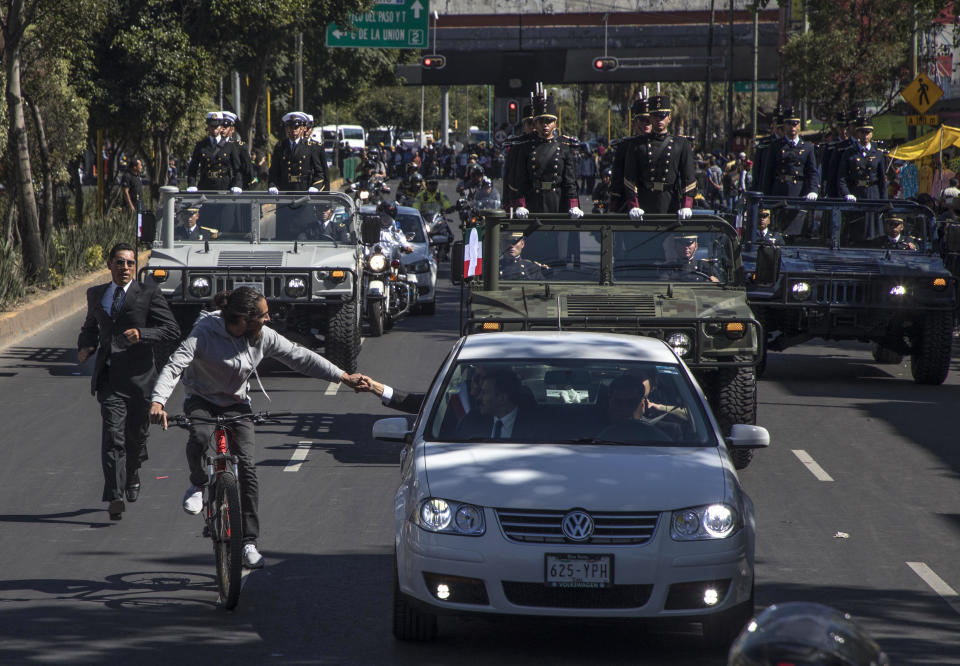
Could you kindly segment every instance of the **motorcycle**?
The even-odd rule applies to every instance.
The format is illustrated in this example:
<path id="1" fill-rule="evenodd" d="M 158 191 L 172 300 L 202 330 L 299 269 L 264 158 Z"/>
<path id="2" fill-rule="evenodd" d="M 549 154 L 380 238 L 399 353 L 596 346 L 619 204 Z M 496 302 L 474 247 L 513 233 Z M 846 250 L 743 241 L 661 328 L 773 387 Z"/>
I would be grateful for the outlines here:
<path id="1" fill-rule="evenodd" d="M 407 273 L 399 257 L 399 247 L 383 244 L 377 244 L 365 251 L 363 278 L 363 288 L 365 296 L 365 313 L 370 329 L 370 337 L 378 337 L 392 328 L 395 322 L 410 311 L 417 298 L 417 287 L 416 276 Z"/>
<path id="2" fill-rule="evenodd" d="M 378 204 L 383 200 L 385 194 L 391 193 L 390 187 L 383 181 L 376 179 L 372 179 L 363 183 L 359 181 L 351 184 L 349 189 L 354 195 L 355 205 Z"/>
<path id="3" fill-rule="evenodd" d="M 428 234 L 433 251 L 435 256 L 438 261 L 446 261 L 448 256 L 453 237 L 453 232 L 448 222 L 440 210 L 434 213 L 428 226 Z"/>

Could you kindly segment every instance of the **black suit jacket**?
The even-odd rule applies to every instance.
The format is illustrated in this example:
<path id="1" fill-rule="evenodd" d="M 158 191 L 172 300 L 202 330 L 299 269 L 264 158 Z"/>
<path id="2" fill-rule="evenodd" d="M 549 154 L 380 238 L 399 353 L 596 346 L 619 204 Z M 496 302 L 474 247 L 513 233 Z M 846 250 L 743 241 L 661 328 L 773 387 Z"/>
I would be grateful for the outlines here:
<path id="1" fill-rule="evenodd" d="M 93 347 L 97 349 L 95 366 L 90 391 L 95 394 L 101 376 L 110 357 L 110 380 L 114 388 L 135 397 L 141 396 L 148 400 L 158 374 L 154 364 L 153 344 L 176 341 L 179 337 L 180 330 L 168 304 L 158 288 L 153 285 L 141 285 L 133 280 L 128 289 L 116 320 L 112 319 L 109 312 L 103 308 L 101 302 L 110 282 L 87 289 L 87 315 L 78 338 L 78 348 Z M 123 335 L 124 331 L 132 328 L 139 329 L 140 342 L 131 345 Z"/>
<path id="2" fill-rule="evenodd" d="M 472 409 L 463 419 L 457 428 L 456 435 L 457 439 L 485 438 L 490 436 L 493 429 L 493 417 L 481 414 L 479 409 Z M 536 436 L 536 429 L 531 422 L 529 412 L 522 407 L 520 407 L 509 439 L 519 441 L 531 439 Z"/>
<path id="3" fill-rule="evenodd" d="M 394 389 L 391 398 L 386 404 L 388 407 L 413 414 L 418 414 L 425 397 L 425 393 L 408 393 Z"/>
<path id="4" fill-rule="evenodd" d="M 329 189 L 325 158 L 322 147 L 303 139 L 298 142 L 295 149 L 291 149 L 289 139 L 281 139 L 274 149 L 268 176 L 268 185 L 281 191 L 306 191 L 310 186 L 322 190 Z"/>

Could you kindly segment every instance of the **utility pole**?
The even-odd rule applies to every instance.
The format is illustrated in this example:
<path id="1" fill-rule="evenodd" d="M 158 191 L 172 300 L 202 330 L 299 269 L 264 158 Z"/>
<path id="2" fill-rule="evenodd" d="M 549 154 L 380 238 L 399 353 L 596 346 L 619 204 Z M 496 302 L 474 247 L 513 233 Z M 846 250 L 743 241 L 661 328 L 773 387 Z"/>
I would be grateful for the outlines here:
<path id="1" fill-rule="evenodd" d="M 439 143 L 441 145 L 449 145 L 449 129 L 450 125 L 449 118 L 449 86 L 441 86 L 441 93 L 442 106 L 441 119 L 441 128 L 442 136 Z"/>
<path id="2" fill-rule="evenodd" d="M 301 112 L 304 106 L 303 87 L 303 32 L 298 32 L 296 38 L 296 49 L 295 80 L 296 91 L 295 100 L 295 108 Z"/>
<path id="3" fill-rule="evenodd" d="M 715 7 L 715 0 L 711 0 L 710 5 L 710 16 L 708 32 L 707 51 L 708 55 L 705 88 L 703 119 L 703 132 L 702 147 L 705 152 L 709 152 L 709 148 L 708 143 L 710 138 L 709 129 L 709 118 L 711 102 L 712 80 L 713 46 Z"/>
<path id="4" fill-rule="evenodd" d="M 803 0 L 802 11 L 802 32 L 805 36 L 809 31 L 809 0 Z M 801 130 L 805 130 L 807 122 L 807 115 L 806 100 L 799 100 L 800 110 Z"/>
<path id="5" fill-rule="evenodd" d="M 758 107 L 758 54 L 759 50 L 758 45 L 759 38 L 758 29 L 759 0 L 754 0 L 753 9 L 753 24 L 752 47 L 753 66 L 752 81 L 751 110 L 751 122 L 752 134 L 751 147 L 757 139 Z"/>
<path id="6" fill-rule="evenodd" d="M 725 146 L 728 153 L 732 150 L 733 133 L 734 123 L 734 73 L 733 75 L 734 64 L 734 0 L 730 0 L 729 7 L 729 42 L 727 74 L 727 138 Z"/>

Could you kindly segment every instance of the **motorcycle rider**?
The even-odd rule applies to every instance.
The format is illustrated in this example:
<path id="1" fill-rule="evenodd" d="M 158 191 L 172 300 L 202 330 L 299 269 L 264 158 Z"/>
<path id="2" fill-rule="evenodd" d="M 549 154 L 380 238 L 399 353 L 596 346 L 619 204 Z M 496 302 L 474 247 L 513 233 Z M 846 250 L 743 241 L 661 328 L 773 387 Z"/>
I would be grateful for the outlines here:
<path id="1" fill-rule="evenodd" d="M 403 205 L 411 205 L 412 201 L 424 190 L 423 178 L 419 172 L 413 170 L 408 173 L 407 177 L 400 182 L 397 189 L 397 195 L 398 199 L 404 198 L 409 199 L 409 203 Z"/>
<path id="2" fill-rule="evenodd" d="M 601 181 L 597 183 L 592 194 L 593 204 L 592 213 L 604 213 L 610 211 L 611 199 L 612 169 L 608 168 L 602 171 L 601 176 Z"/>
<path id="3" fill-rule="evenodd" d="M 385 163 L 382 161 L 379 149 L 375 147 L 370 147 L 367 152 L 367 161 L 371 163 L 374 167 L 374 172 L 383 179 L 387 179 L 387 171 Z"/>
<path id="4" fill-rule="evenodd" d="M 476 192 L 479 188 L 485 172 L 482 166 L 478 164 L 472 164 L 468 166 L 464 179 L 457 185 L 457 191 L 461 197 L 469 200 L 473 198 Z"/>
<path id="5" fill-rule="evenodd" d="M 446 213 L 453 212 L 456 208 L 445 194 L 439 190 L 439 179 L 435 176 L 426 178 L 426 189 L 420 192 L 415 198 L 413 207 L 418 209 L 425 219 L 431 219 L 434 214 L 439 211 Z"/>
<path id="6" fill-rule="evenodd" d="M 381 233 L 379 242 L 386 256 L 392 256 L 392 248 L 404 253 L 412 253 L 414 249 L 396 223 L 398 212 L 397 205 L 390 201 L 382 201 L 377 208 L 381 222 Z"/>

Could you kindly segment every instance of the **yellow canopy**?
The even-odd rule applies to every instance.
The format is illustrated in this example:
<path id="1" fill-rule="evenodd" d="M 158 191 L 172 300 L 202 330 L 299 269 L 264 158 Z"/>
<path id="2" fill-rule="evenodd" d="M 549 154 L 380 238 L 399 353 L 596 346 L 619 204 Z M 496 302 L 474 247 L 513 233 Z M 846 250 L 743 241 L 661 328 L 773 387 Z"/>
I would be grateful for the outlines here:
<path id="1" fill-rule="evenodd" d="M 944 149 L 951 146 L 960 145 L 960 128 L 942 125 L 940 127 L 929 133 L 912 141 L 903 144 L 890 151 L 890 158 L 912 161 L 931 155 L 936 155 Z"/>

